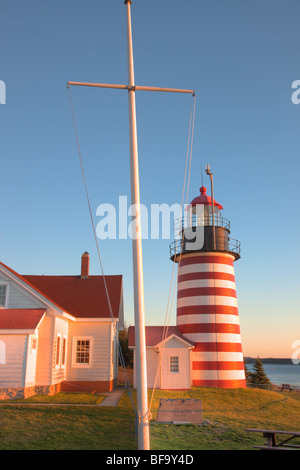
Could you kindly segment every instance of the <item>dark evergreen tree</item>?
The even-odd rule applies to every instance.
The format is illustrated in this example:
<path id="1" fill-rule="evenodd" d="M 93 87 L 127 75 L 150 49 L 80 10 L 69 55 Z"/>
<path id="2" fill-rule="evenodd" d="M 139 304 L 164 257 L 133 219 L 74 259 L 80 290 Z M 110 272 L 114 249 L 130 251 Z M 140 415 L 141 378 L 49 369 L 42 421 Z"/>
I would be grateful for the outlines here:
<path id="1" fill-rule="evenodd" d="M 263 364 L 259 357 L 255 360 L 253 367 L 254 370 L 252 374 L 252 383 L 264 385 L 268 385 L 271 384 L 271 383 L 264 370 Z"/>
<path id="2" fill-rule="evenodd" d="M 133 354 L 132 350 L 129 349 L 128 344 L 128 327 L 125 323 L 124 328 L 124 330 L 119 332 L 119 341 L 122 353 L 124 360 L 125 366 L 131 368 L 133 367 Z"/>
<path id="3" fill-rule="evenodd" d="M 247 367 L 246 361 L 244 359 L 244 367 L 245 371 L 246 383 L 253 383 L 253 379 L 252 375 L 253 376 L 252 372 L 249 371 Z"/>

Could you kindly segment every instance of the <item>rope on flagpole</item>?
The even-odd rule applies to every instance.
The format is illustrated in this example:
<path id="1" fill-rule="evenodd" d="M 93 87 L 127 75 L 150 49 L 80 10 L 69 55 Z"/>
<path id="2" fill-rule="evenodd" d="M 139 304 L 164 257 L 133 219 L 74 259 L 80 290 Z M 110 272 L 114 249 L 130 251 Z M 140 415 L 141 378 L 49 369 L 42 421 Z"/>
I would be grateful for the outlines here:
<path id="1" fill-rule="evenodd" d="M 158 375 L 161 363 L 161 356 L 162 356 L 165 344 L 165 339 L 167 338 L 169 326 L 174 300 L 178 279 L 178 270 L 176 275 L 175 283 L 172 294 L 172 286 L 174 277 L 175 265 L 175 261 L 173 265 L 170 286 L 168 299 L 166 311 L 165 320 L 161 342 L 162 342 L 160 361 L 157 365 L 154 383 L 150 400 L 148 412 L 151 418 L 151 409 L 158 378 Z M 181 214 L 183 209 L 185 188 L 187 179 L 186 204 L 188 204 L 188 196 L 190 179 L 193 143 L 194 131 L 195 116 L 196 102 L 196 95 L 193 93 L 193 97 L 189 123 L 188 142 L 186 156 L 185 168 L 181 204 Z M 183 243 L 181 243 L 180 253 L 178 258 L 180 263 L 182 252 L 183 247 Z M 177 241 L 175 251 L 176 256 L 178 243 L 179 240 L 177 236 Z M 171 293 L 172 295 L 171 307 L 170 306 Z"/>
<path id="2" fill-rule="evenodd" d="M 67 86 L 67 90 L 68 94 L 69 102 L 73 125 L 78 153 L 81 169 L 85 190 L 89 211 L 93 232 L 95 241 L 101 270 L 104 283 L 105 290 L 108 303 L 111 319 L 114 319 L 113 312 L 111 304 L 110 297 L 105 276 L 97 237 L 96 232 L 94 221 L 92 213 L 90 200 L 86 178 L 83 164 L 83 160 L 80 146 L 74 108 L 71 93 L 70 88 L 71 87 Z M 121 348 L 119 340 L 118 343 L 118 347 L 121 366 L 124 378 L 125 386 L 131 402 L 134 411 L 137 417 L 137 410 L 132 396 L 130 384 L 128 377 L 123 354 Z"/>

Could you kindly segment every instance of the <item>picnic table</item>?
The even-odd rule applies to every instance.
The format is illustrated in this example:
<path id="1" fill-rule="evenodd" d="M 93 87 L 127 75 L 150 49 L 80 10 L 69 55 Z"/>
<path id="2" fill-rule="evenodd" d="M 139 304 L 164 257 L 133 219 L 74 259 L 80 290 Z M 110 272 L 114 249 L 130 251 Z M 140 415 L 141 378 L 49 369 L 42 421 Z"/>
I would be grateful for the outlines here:
<path id="1" fill-rule="evenodd" d="M 300 449 L 300 445 L 286 444 L 295 438 L 300 437 L 300 432 L 280 430 L 258 429 L 253 428 L 249 428 L 244 431 L 262 433 L 263 437 L 267 437 L 267 441 L 264 446 L 254 446 L 254 448 L 258 448 L 264 450 L 295 450 Z M 287 437 L 285 439 L 280 441 L 282 442 L 277 442 L 277 436 L 280 435 Z"/>
<path id="2" fill-rule="evenodd" d="M 292 388 L 290 384 L 282 384 L 281 387 L 280 391 L 283 391 L 285 389 L 290 390 L 290 392 L 294 390 L 294 388 Z"/>

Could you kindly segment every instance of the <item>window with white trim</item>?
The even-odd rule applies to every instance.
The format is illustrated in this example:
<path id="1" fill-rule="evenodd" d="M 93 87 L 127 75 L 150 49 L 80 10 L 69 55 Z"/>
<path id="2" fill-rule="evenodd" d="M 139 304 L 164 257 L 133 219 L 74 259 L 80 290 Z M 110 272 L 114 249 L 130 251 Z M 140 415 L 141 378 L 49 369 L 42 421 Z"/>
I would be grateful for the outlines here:
<path id="1" fill-rule="evenodd" d="M 61 335 L 58 334 L 56 338 L 56 350 L 55 365 L 58 366 L 60 361 L 61 338 Z"/>
<path id="2" fill-rule="evenodd" d="M 73 365 L 78 366 L 89 366 L 91 363 L 91 338 L 74 338 L 73 364 Z"/>
<path id="3" fill-rule="evenodd" d="M 65 366 L 66 360 L 66 338 L 64 335 L 62 342 L 62 358 L 61 362 L 62 366 Z"/>
<path id="4" fill-rule="evenodd" d="M 6 305 L 6 299 L 7 289 L 7 285 L 3 284 L 5 285 L 0 285 L 0 307 L 5 307 Z"/>
<path id="5" fill-rule="evenodd" d="M 31 348 L 31 352 L 37 350 L 37 344 L 38 338 L 37 334 L 32 334 L 31 336 L 31 340 L 30 344 Z"/>
<path id="6" fill-rule="evenodd" d="M 178 373 L 179 371 L 179 357 L 177 356 L 170 356 L 170 363 L 169 361 L 170 367 L 170 372 L 173 373 Z"/>

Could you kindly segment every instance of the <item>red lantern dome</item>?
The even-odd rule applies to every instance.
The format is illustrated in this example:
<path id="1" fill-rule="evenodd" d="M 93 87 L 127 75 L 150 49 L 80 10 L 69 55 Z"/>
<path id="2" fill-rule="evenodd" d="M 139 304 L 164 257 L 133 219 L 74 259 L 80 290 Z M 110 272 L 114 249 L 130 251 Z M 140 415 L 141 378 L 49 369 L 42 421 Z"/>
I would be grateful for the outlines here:
<path id="1" fill-rule="evenodd" d="M 200 204 L 208 205 L 212 205 L 212 198 L 206 194 L 206 187 L 202 186 L 201 185 L 200 191 L 200 195 L 193 199 L 190 205 L 193 206 Z M 217 202 L 214 199 L 214 206 L 221 210 L 223 209 L 222 205 Z"/>

